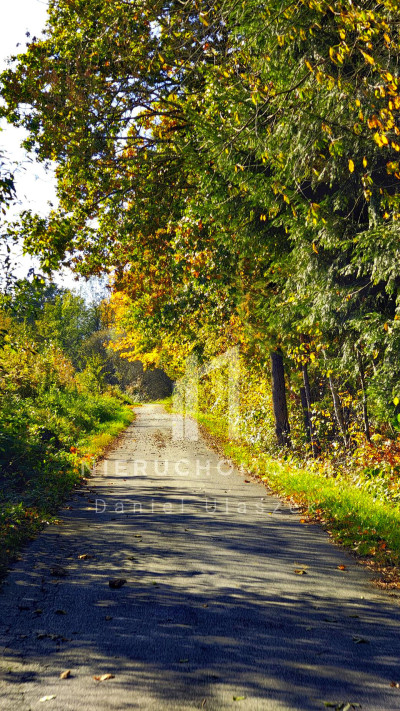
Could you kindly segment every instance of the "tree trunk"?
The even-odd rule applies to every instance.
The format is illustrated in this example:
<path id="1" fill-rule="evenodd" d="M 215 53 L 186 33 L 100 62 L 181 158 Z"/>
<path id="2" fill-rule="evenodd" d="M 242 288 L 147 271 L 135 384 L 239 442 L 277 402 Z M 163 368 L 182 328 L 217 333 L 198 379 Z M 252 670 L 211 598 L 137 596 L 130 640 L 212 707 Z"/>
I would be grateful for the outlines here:
<path id="1" fill-rule="evenodd" d="M 312 405 L 311 392 L 308 373 L 308 368 L 306 363 L 302 367 L 303 380 L 308 414 L 309 431 L 313 457 L 316 458 L 320 455 L 320 446 L 316 432 L 314 427 L 312 415 Z"/>
<path id="2" fill-rule="evenodd" d="M 290 433 L 290 428 L 288 419 L 288 415 L 283 358 L 281 351 L 279 350 L 271 353 L 272 386 L 273 404 L 275 423 L 275 430 L 279 446 L 291 446 Z"/>
<path id="3" fill-rule="evenodd" d="M 349 443 L 347 431 L 344 419 L 342 407 L 340 397 L 338 393 L 332 377 L 328 368 L 328 380 L 332 396 L 335 414 L 338 426 L 343 438 L 344 444 L 347 449 Z M 325 351 L 323 351 L 324 358 L 326 363 L 329 361 L 327 357 Z"/>
<path id="4" fill-rule="evenodd" d="M 370 432 L 368 412 L 368 402 L 366 389 L 364 365 L 361 351 L 357 348 L 357 353 L 359 370 L 363 401 L 362 399 L 364 429 L 367 441 L 370 442 Z"/>
<path id="5" fill-rule="evenodd" d="M 309 412 L 306 394 L 305 387 L 300 387 L 300 395 L 302 408 L 303 412 L 304 424 L 307 442 L 311 443 L 311 432 Z"/>
<path id="6" fill-rule="evenodd" d="M 345 447 L 349 446 L 348 445 L 348 439 L 346 427 L 343 415 L 343 412 L 339 394 L 334 383 L 331 375 L 328 376 L 333 401 L 335 414 L 337 422 L 343 438 Z"/>

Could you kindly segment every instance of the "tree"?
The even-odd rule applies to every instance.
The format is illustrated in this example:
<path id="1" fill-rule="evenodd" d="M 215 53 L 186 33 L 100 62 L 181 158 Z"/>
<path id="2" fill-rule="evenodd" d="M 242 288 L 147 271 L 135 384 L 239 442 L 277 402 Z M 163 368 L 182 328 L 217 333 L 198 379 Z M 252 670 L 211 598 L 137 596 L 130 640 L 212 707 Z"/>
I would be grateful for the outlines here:
<path id="1" fill-rule="evenodd" d="M 6 214 L 7 209 L 12 203 L 15 198 L 15 188 L 13 175 L 6 167 L 6 162 L 3 153 L 0 151 L 0 209 L 2 217 Z M 7 292 L 12 282 L 12 271 L 11 250 L 7 239 L 7 235 L 4 231 L 4 225 L 0 221 L 0 238 L 1 250 L 0 254 L 1 272 L 1 279 L 0 283 L 2 291 Z"/>
<path id="2" fill-rule="evenodd" d="M 341 393 L 354 397 L 362 387 L 364 429 L 368 410 L 392 412 L 398 372 L 397 355 L 399 171 L 397 41 L 398 6 L 392 0 L 371 9 L 370 3 L 345 0 L 334 7 L 324 0 L 289 3 L 166 3 L 118 4 L 97 0 L 56 0 L 51 4 L 47 37 L 33 43 L 2 78 L 7 118 L 29 129 L 28 143 L 42 160 L 57 159 L 60 209 L 45 220 L 26 213 L 23 220 L 27 248 L 40 255 L 47 270 L 66 259 L 85 275 L 106 269 L 114 274 L 115 305 L 125 332 L 120 346 L 134 356 L 147 350 L 154 362 L 177 351 L 176 368 L 193 349 L 205 358 L 223 348 L 229 338 L 242 342 L 261 360 L 280 347 L 300 384 L 299 363 L 302 368 L 303 387 L 311 393 L 313 375 L 328 386 L 332 397 L 330 408 L 347 447 L 350 435 Z M 309 423 L 313 404 L 306 392 Z"/>
<path id="3" fill-rule="evenodd" d="M 40 316 L 46 304 L 52 301 L 63 292 L 56 284 L 50 283 L 40 275 L 32 273 L 26 278 L 22 279 L 15 279 L 8 289 L 2 294 L 0 302 L 2 309 L 6 312 L 10 313 L 17 322 L 33 325 Z"/>
<path id="4" fill-rule="evenodd" d="M 95 304 L 86 304 L 84 299 L 68 290 L 64 290 L 53 299 L 45 303 L 40 317 L 36 320 L 35 329 L 39 339 L 46 343 L 59 346 L 69 357 L 75 368 L 83 368 L 85 361 L 85 344 L 92 334 L 101 328 L 100 307 Z"/>

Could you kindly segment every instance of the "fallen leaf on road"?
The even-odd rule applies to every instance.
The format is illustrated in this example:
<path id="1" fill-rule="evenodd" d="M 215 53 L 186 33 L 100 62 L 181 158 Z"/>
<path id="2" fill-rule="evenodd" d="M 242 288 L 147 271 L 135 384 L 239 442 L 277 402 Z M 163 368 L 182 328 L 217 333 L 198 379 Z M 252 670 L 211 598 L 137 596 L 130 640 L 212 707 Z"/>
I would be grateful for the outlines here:
<path id="1" fill-rule="evenodd" d="M 50 572 L 52 576 L 57 577 L 64 577 L 68 574 L 66 569 L 60 566 L 56 565 L 50 568 Z"/>
<path id="2" fill-rule="evenodd" d="M 109 621 L 113 619 L 113 617 L 109 615 L 106 615 L 105 618 L 106 621 Z"/>
<path id="3" fill-rule="evenodd" d="M 351 711 L 351 709 L 360 708 L 361 708 L 361 704 L 353 702 L 324 702 L 324 706 L 326 707 L 333 708 L 337 711 Z"/>
<path id="4" fill-rule="evenodd" d="M 337 569 L 343 571 L 347 570 L 347 566 L 343 565 L 339 565 L 338 564 Z"/>
<path id="5" fill-rule="evenodd" d="M 93 555 L 87 554 L 81 554 L 83 555 L 79 555 L 78 558 L 80 560 L 85 560 L 93 558 Z"/>
<path id="6" fill-rule="evenodd" d="M 63 679 L 67 679 L 71 677 L 71 670 L 65 670 L 64 672 L 60 673 L 59 678 L 65 680 Z"/>
<path id="7" fill-rule="evenodd" d="M 99 682 L 101 682 L 109 680 L 114 678 L 116 677 L 112 674 L 108 673 L 100 676 L 93 676 L 93 679 Z"/>
<path id="8" fill-rule="evenodd" d="M 39 699 L 40 702 L 45 702 L 50 701 L 56 698 L 56 695 L 47 695 L 49 696 L 45 696 Z"/>
<path id="9" fill-rule="evenodd" d="M 127 582 L 126 579 L 112 579 L 110 580 L 109 581 L 109 587 L 113 589 L 119 589 Z"/>
<path id="10" fill-rule="evenodd" d="M 369 640 L 366 639 L 361 637 L 355 636 L 352 637 L 353 641 L 357 644 L 365 643 L 369 643 Z"/>
<path id="11" fill-rule="evenodd" d="M 296 569 L 294 570 L 295 574 L 299 575 L 303 575 L 307 574 L 307 571 L 303 568 L 299 569 Z"/>
<path id="12" fill-rule="evenodd" d="M 236 701 L 240 701 L 246 699 L 246 697 L 244 696 L 233 696 L 233 700 Z"/>
<path id="13" fill-rule="evenodd" d="M 400 684 L 399 682 L 395 682 L 394 681 L 390 682 L 390 687 L 395 688 L 400 688 Z"/>

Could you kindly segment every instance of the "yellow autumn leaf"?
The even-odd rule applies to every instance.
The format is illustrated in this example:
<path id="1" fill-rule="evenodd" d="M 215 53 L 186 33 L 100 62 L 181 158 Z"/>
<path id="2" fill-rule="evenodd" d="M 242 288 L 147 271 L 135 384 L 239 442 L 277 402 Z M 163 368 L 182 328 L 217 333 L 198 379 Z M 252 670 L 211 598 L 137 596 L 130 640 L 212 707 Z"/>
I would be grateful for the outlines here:
<path id="1" fill-rule="evenodd" d="M 355 166 L 354 163 L 352 159 L 350 159 L 348 165 L 350 173 L 353 173 L 354 171 Z"/>
<path id="2" fill-rule="evenodd" d="M 367 63 L 368 63 L 371 65 L 375 65 L 375 61 L 373 57 L 366 53 L 362 50 L 360 50 L 363 56 Z"/>
<path id="3" fill-rule="evenodd" d="M 363 167 L 366 168 L 367 166 L 367 160 L 365 156 L 363 158 Z"/>
<path id="4" fill-rule="evenodd" d="M 381 123 L 376 116 L 377 115 L 373 115 L 369 120 L 368 118 L 368 127 L 372 129 L 372 128 L 376 128 L 382 125 Z"/>
<path id="5" fill-rule="evenodd" d="M 385 145 L 388 145 L 388 141 L 387 137 L 383 134 L 379 134 L 378 132 L 374 134 L 374 140 L 380 148 L 381 147 Z"/>

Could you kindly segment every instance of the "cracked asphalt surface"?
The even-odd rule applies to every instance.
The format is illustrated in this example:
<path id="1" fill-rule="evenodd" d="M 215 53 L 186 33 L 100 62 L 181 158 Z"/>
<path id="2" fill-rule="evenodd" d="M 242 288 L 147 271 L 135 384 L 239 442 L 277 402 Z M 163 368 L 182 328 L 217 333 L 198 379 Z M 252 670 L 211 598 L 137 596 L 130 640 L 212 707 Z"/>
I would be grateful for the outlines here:
<path id="1" fill-rule="evenodd" d="M 399 602 L 374 588 L 366 571 L 332 543 L 320 527 L 300 524 L 300 516 L 267 492 L 265 486 L 228 467 L 201 437 L 197 442 L 173 441 L 171 416 L 156 404 L 137 409 L 137 418 L 80 491 L 76 491 L 54 524 L 25 549 L 22 560 L 13 567 L 0 592 L 0 643 L 2 652 L 0 690 L 1 711 L 49 709 L 56 711 L 162 710 L 173 709 L 312 710 L 352 703 L 372 711 L 400 710 L 400 690 L 389 685 L 400 680 Z M 109 579 L 127 580 L 120 589 L 110 589 Z M 115 677 L 99 683 L 92 677 L 110 673 Z M 58 675 L 69 668 L 72 677 L 62 680 Z"/>

